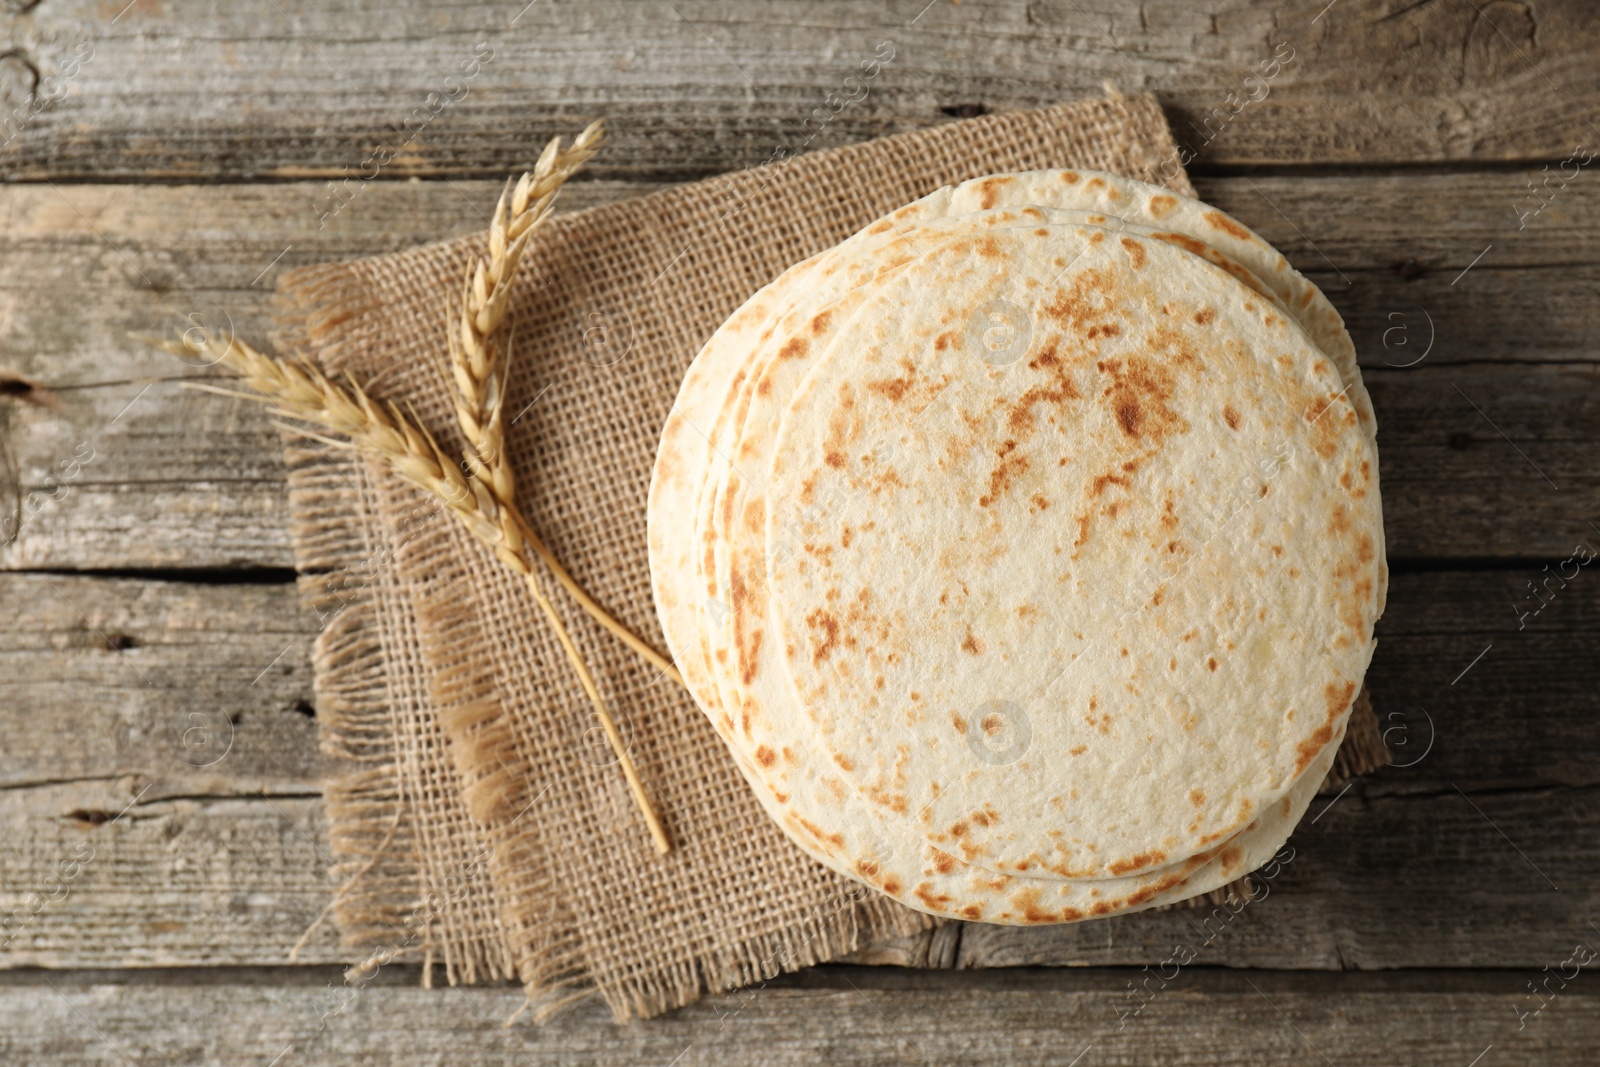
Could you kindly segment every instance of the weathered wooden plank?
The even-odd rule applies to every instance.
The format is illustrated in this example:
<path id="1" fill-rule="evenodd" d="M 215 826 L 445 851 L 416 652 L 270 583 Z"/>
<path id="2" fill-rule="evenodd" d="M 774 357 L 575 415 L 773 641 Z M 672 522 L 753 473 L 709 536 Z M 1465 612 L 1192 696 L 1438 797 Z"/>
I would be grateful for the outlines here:
<path id="1" fill-rule="evenodd" d="M 1127 972 L 999 972 L 978 976 L 833 967 L 743 993 L 715 998 L 649 1022 L 620 1026 L 591 998 L 541 1025 L 500 1026 L 521 1004 L 515 989 L 420 990 L 398 973 L 352 989 L 327 969 L 292 977 L 254 972 L 175 972 L 144 981 L 117 974 L 19 975 L 0 982 L 0 1048 L 12 1063 L 83 1065 L 182 1062 L 200 1067 L 234 1063 L 455 1065 L 464 1062 L 538 1067 L 545 1064 L 832 1064 L 1159 1063 L 1206 1065 L 1395 1063 L 1460 1067 L 1470 1063 L 1588 1064 L 1600 1035 L 1594 988 L 1581 978 L 1567 983 L 1537 1015 L 1518 1016 L 1539 1005 L 1523 986 L 1540 973 L 1302 976 L 1252 972 L 1187 974 L 1125 1022 Z M 1568 958 L 1572 945 L 1553 946 L 1552 967 Z"/>
<path id="2" fill-rule="evenodd" d="M 290 950 L 321 913 L 334 892 L 320 799 L 287 796 L 205 800 L 137 798 L 143 785 L 136 778 L 0 791 L 0 829 L 5 839 L 0 864 L 0 968 L 68 966 L 139 967 L 170 965 L 284 964 Z M 326 923 L 315 932 L 303 954 L 304 962 L 341 962 L 351 955 L 337 948 L 335 931 Z"/>
<path id="3" fill-rule="evenodd" d="M 848 143 L 977 111 L 1031 107 L 1101 92 L 1103 83 L 1156 91 L 1171 110 L 1178 134 L 1209 164 L 1563 158 L 1595 133 L 1589 122 L 1600 94 L 1587 71 L 1598 33 L 1579 0 L 1538 5 L 1409 4 L 1399 0 L 1326 5 L 1219 0 L 1201 6 L 1170 0 L 1085 6 L 1072 0 L 841 3 L 820 11 L 798 0 L 758 6 L 710 0 L 664 7 L 626 3 L 391 5 L 362 2 L 237 10 L 196 0 L 131 5 L 120 15 L 83 0 L 51 0 L 10 21 L 0 47 L 14 52 L 6 111 L 21 106 L 0 161 L 8 175 L 24 178 L 334 177 L 493 174 L 529 163 L 543 139 L 599 115 L 611 116 L 617 149 L 600 166 L 610 176 L 693 176 L 759 163 L 781 145 Z M 35 114 L 24 96 L 38 74 L 43 92 L 63 98 Z"/>
<path id="4" fill-rule="evenodd" d="M 133 779 L 148 802 L 167 796 L 314 793 L 334 762 L 317 751 L 309 650 L 320 623 L 315 613 L 299 604 L 293 583 L 220 585 L 38 574 L 7 576 L 0 587 L 0 743 L 0 789 L 83 780 Z"/>

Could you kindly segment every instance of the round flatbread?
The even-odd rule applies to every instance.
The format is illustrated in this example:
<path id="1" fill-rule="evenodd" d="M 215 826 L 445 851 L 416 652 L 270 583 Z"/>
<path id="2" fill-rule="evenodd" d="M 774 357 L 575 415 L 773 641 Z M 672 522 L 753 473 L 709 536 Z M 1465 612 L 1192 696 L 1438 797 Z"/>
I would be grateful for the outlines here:
<path id="1" fill-rule="evenodd" d="M 843 775 L 887 817 L 911 823 L 932 846 L 1006 873 L 1050 872 L 1065 878 L 1115 877 L 1179 862 L 1231 837 L 1284 797 L 1339 732 L 1370 654 L 1378 591 L 1372 449 L 1335 367 L 1297 327 L 1215 267 L 1162 242 L 1079 227 L 1043 226 L 954 241 L 895 275 L 852 320 L 807 379 L 781 423 L 766 524 L 770 605 L 798 699 Z M 993 309 L 1032 339 L 1018 351 L 983 346 Z"/>

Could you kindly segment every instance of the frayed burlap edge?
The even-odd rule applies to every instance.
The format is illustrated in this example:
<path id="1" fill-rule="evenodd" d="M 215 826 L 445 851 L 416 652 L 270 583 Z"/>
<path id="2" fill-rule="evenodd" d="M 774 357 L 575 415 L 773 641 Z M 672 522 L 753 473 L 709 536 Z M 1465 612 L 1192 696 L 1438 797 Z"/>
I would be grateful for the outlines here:
<path id="1" fill-rule="evenodd" d="M 353 520 L 352 498 L 366 508 L 378 507 L 377 472 L 355 455 L 310 446 L 292 435 L 285 442 L 298 589 L 304 603 L 318 614 L 322 626 L 313 647 L 314 691 L 321 749 L 355 767 L 323 784 L 336 891 L 328 908 L 345 947 L 367 952 L 350 977 L 366 980 L 375 969 L 393 961 L 422 962 L 424 984 L 431 985 L 434 963 L 442 965 L 450 985 L 513 977 L 517 973 L 494 919 L 498 910 L 486 878 L 473 862 L 453 864 L 461 876 L 439 886 L 428 868 L 439 863 L 439 838 L 460 827 L 428 826 L 420 817 L 415 788 L 408 786 L 402 742 L 416 745 L 414 723 L 431 712 L 411 693 L 397 692 L 397 672 L 386 653 L 382 619 L 393 617 L 397 578 L 390 568 L 395 549 L 383 531 Z M 281 351 L 303 351 L 303 337 L 280 334 L 273 338 Z M 401 722 L 401 711 L 409 705 L 410 722 Z M 380 610 L 379 599 L 387 595 L 391 603 Z"/>

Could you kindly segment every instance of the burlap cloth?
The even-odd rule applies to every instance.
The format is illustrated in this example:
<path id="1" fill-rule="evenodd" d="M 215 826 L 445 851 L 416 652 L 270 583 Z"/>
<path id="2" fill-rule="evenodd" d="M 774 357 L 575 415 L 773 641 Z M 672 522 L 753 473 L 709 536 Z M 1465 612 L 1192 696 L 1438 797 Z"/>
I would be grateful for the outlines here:
<path id="1" fill-rule="evenodd" d="M 564 597 L 558 605 L 629 739 L 632 756 L 676 847 L 658 858 L 575 677 L 524 584 L 425 496 L 349 453 L 300 445 L 290 447 L 294 549 L 304 588 L 325 618 L 313 659 L 323 745 L 351 765 L 325 792 L 338 892 L 332 911 L 345 943 L 370 955 L 370 966 L 401 958 L 442 965 L 451 983 L 518 978 L 539 1012 L 596 990 L 620 1018 L 646 1016 L 928 927 L 933 921 L 846 881 L 810 860 L 767 819 L 690 697 L 628 652 Z M 582 585 L 637 633 L 664 649 L 652 604 L 646 559 L 645 504 L 654 448 L 687 364 L 716 327 L 764 282 L 885 213 L 945 184 L 997 171 L 1069 166 L 1104 169 L 1192 191 L 1157 103 L 1142 96 L 1109 98 L 964 121 L 766 165 L 552 220 L 532 246 L 513 295 L 515 351 L 507 404 L 520 501 L 532 522 Z M 281 282 L 278 343 L 409 405 L 440 439 L 459 446 L 443 366 L 448 311 L 480 235 L 371 259 L 298 270 Z M 1335 775 L 1362 773 L 1383 760 L 1371 709 L 1363 703 Z"/>

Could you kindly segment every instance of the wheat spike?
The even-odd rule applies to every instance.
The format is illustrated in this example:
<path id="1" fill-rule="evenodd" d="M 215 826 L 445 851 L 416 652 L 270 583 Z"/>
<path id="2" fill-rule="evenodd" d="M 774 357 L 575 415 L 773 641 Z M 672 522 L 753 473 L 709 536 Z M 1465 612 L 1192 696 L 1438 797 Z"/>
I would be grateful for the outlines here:
<path id="1" fill-rule="evenodd" d="M 515 477 L 504 448 L 504 396 L 508 365 L 508 346 L 501 333 L 517 268 L 535 229 L 549 216 L 560 188 L 604 143 L 604 121 L 595 121 L 564 150 L 559 137 L 549 141 L 534 168 L 502 191 L 490 224 L 487 256 L 476 258 L 464 274 L 457 325 L 448 332 L 449 374 L 457 421 L 469 447 L 465 458 L 472 472 L 493 492 L 505 538 L 519 552 L 524 542 L 589 616 L 672 681 L 684 684 L 674 664 L 612 616 L 576 582 L 515 505 Z"/>
<path id="2" fill-rule="evenodd" d="M 523 523 L 506 521 L 508 510 L 475 469 L 462 470 L 430 434 L 393 404 L 375 400 L 352 378 L 342 386 L 306 360 L 277 360 L 234 338 L 189 330 L 179 340 L 157 342 L 178 356 L 203 356 L 236 372 L 252 393 L 200 383 L 187 383 L 191 388 L 264 402 L 280 417 L 321 427 L 339 436 L 331 437 L 289 423 L 283 427 L 334 446 L 352 448 L 379 461 L 396 474 L 440 499 L 473 536 L 489 547 L 504 564 L 523 577 L 554 630 L 620 762 L 631 792 L 645 818 L 657 851 L 665 855 L 671 846 L 596 684 L 564 624 L 541 587 L 535 567 L 524 550 Z"/>

